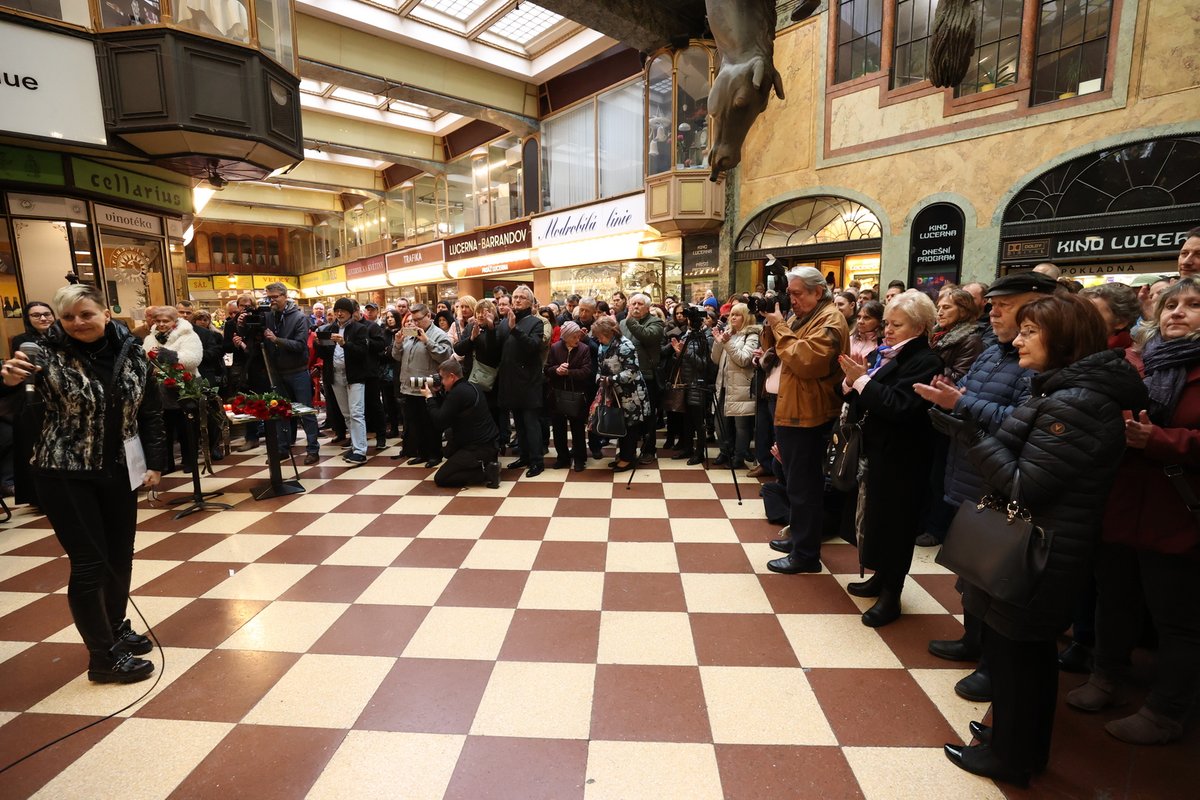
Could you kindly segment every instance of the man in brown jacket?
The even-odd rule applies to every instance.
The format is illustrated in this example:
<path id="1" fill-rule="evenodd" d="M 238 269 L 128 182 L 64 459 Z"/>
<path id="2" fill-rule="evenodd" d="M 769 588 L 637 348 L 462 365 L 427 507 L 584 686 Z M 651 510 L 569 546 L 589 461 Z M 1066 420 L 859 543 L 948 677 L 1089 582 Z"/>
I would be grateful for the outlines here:
<path id="1" fill-rule="evenodd" d="M 823 483 L 822 463 L 833 421 L 839 416 L 841 401 L 837 389 L 843 377 L 837 358 L 848 350 L 849 337 L 846 319 L 836 308 L 822 273 L 812 267 L 797 267 L 788 272 L 788 292 L 794 316 L 786 322 L 778 311 L 764 313 L 764 324 L 772 329 L 782 368 L 775 420 L 775 434 L 783 465 L 790 508 L 790 538 L 773 540 L 770 547 L 788 555 L 768 562 L 770 571 L 787 574 L 820 572 L 821 518 Z"/>

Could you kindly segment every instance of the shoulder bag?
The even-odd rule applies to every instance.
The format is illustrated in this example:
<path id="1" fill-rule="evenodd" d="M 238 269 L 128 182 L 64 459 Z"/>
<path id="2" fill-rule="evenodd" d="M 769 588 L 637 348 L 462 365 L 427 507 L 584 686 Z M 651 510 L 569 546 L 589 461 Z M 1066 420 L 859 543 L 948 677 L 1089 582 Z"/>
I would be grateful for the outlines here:
<path id="1" fill-rule="evenodd" d="M 554 411 L 569 419 L 575 419 L 583 416 L 587 409 L 587 399 L 586 394 L 573 388 L 573 380 L 568 378 L 568 385 L 566 389 L 553 389 L 553 396 Z"/>
<path id="2" fill-rule="evenodd" d="M 839 421 L 831 436 L 827 451 L 826 464 L 826 472 L 834 489 L 843 492 L 853 492 L 858 484 L 859 461 L 862 455 L 862 426 L 868 417 L 866 412 L 856 424 Z"/>
<path id="3" fill-rule="evenodd" d="M 607 380 L 601 390 L 603 398 L 595 407 L 592 427 L 596 434 L 602 437 L 617 438 L 625 437 L 627 430 L 623 411 L 615 397 L 615 391 Z"/>
<path id="4" fill-rule="evenodd" d="M 1030 513 L 1019 505 L 1019 470 L 1014 474 L 1012 497 L 1009 501 L 988 494 L 978 502 L 963 501 L 950 526 L 944 543 L 935 560 L 967 581 L 998 600 L 1024 607 L 1028 605 L 1037 590 L 1048 561 L 1053 536 L 1033 523 Z"/>
<path id="5" fill-rule="evenodd" d="M 491 391 L 494 387 L 497 374 L 497 368 L 484 364 L 479 358 L 475 358 L 468 381 L 485 391 Z"/>

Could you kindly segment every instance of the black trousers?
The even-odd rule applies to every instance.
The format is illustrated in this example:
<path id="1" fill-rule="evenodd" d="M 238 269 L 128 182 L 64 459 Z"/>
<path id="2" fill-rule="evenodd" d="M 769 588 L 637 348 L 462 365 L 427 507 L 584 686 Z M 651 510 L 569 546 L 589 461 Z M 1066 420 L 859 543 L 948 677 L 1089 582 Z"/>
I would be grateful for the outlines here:
<path id="1" fill-rule="evenodd" d="M 553 431 L 553 440 L 558 459 L 570 458 L 577 461 L 586 460 L 587 450 L 586 415 L 575 418 L 568 418 L 558 413 L 552 413 L 551 420 Z M 570 447 L 567 440 L 568 427 L 570 431 Z"/>
<path id="2" fill-rule="evenodd" d="M 832 421 L 822 425 L 808 428 L 784 426 L 776 426 L 775 433 L 784 471 L 790 509 L 790 530 L 793 558 L 804 561 L 819 560 L 822 537 L 822 516 L 824 481 L 822 466 Z"/>
<path id="3" fill-rule="evenodd" d="M 990 749 L 1009 770 L 1030 774 L 1043 768 L 1048 761 L 1057 699 L 1058 680 L 1057 647 L 1055 640 L 1019 641 L 1005 637 L 984 623 L 982 635 L 984 654 L 990 666 L 992 686 L 992 738 Z"/>
<path id="4" fill-rule="evenodd" d="M 376 435 L 377 439 L 385 439 L 387 431 L 387 422 L 382 397 L 382 391 L 380 378 L 376 376 L 364 378 L 365 394 L 365 419 L 367 431 Z"/>
<path id="5" fill-rule="evenodd" d="M 71 562 L 67 596 L 74 624 L 97 665 L 108 663 L 110 649 L 114 644 L 113 628 L 124 621 L 131 579 L 136 519 L 136 493 L 130 490 L 128 478 L 123 472 L 119 477 L 90 480 L 34 474 L 35 486 L 39 496 L 55 499 L 43 508 L 59 541 Z"/>
<path id="6" fill-rule="evenodd" d="M 643 432 L 642 453 L 656 453 L 656 435 L 661 404 L 662 392 L 653 373 L 648 375 L 643 374 L 647 390 L 647 401 L 645 411 L 646 416 L 643 426 Z"/>
<path id="7" fill-rule="evenodd" d="M 195 462 L 194 437 L 187 429 L 189 423 L 183 409 L 163 409 L 163 418 L 166 437 L 166 449 L 168 460 L 168 472 L 175 469 L 174 450 L 174 445 L 177 440 L 180 445 L 181 461 L 184 466 L 192 466 Z"/>
<path id="8" fill-rule="evenodd" d="M 1097 557 L 1096 672 L 1111 680 L 1120 681 L 1128 678 L 1131 652 L 1141 639 L 1143 623 L 1147 609 L 1158 633 L 1159 645 L 1156 661 L 1156 680 L 1144 704 L 1151 710 L 1178 721 L 1185 718 L 1200 692 L 1200 594 L 1196 590 L 1200 572 L 1200 563 L 1187 558 L 1138 550 L 1122 545 L 1102 544 Z"/>
<path id="9" fill-rule="evenodd" d="M 393 380 L 381 380 L 381 391 L 384 410 L 387 421 L 389 425 L 390 432 L 398 432 L 401 421 L 401 404 Z"/>
<path id="10" fill-rule="evenodd" d="M 654 423 L 652 419 L 640 422 L 630 422 L 627 418 L 626 422 L 627 434 L 619 439 L 617 457 L 619 461 L 631 462 L 637 460 L 637 446 L 645 427 L 653 428 Z"/>
<path id="11" fill-rule="evenodd" d="M 494 443 L 487 443 L 454 449 L 435 474 L 434 479 L 435 484 L 440 487 L 458 487 L 485 483 L 483 464 L 497 460 L 498 450 Z"/>
<path id="12" fill-rule="evenodd" d="M 441 436 L 434 427 L 428 411 L 425 398 L 420 395 L 408 395 L 403 396 L 405 422 L 406 422 L 403 452 L 413 453 L 427 460 L 441 459 L 442 455 Z"/>
<path id="13" fill-rule="evenodd" d="M 541 417 L 541 409 L 537 408 L 511 409 L 516 430 L 518 446 L 520 447 L 520 458 L 531 464 L 544 464 L 544 441 L 542 436 Z"/>

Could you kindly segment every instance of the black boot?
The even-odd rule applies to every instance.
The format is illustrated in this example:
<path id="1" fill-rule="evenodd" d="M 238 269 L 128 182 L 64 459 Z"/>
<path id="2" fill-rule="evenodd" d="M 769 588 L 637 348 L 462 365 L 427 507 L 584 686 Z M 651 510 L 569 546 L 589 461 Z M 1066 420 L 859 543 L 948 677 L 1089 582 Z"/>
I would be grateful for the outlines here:
<path id="1" fill-rule="evenodd" d="M 115 649 L 106 653 L 93 654 L 89 662 L 88 679 L 93 682 L 102 683 L 134 683 L 149 678 L 154 671 L 154 664 L 150 661 L 133 656 L 128 653 L 118 651 Z"/>
<path id="2" fill-rule="evenodd" d="M 980 619 L 968 613 L 964 613 L 964 636 L 958 640 L 931 640 L 928 646 L 929 652 L 937 657 L 953 661 L 978 661 L 981 655 L 981 639 L 982 623 Z"/>
<path id="3" fill-rule="evenodd" d="M 133 631 L 129 619 L 124 620 L 113 628 L 114 649 L 123 652 L 136 656 L 148 654 L 153 651 L 153 644 L 149 638 Z"/>
<path id="4" fill-rule="evenodd" d="M 500 465 L 497 460 L 489 461 L 483 463 L 483 469 L 487 488 L 496 489 L 500 487 Z"/>
<path id="5" fill-rule="evenodd" d="M 898 619 L 901 615 L 901 604 L 900 600 L 903 581 L 901 580 L 898 587 L 895 581 L 890 581 L 885 577 L 880 579 L 881 583 L 878 599 L 875 604 L 862 615 L 862 621 L 864 625 L 875 628 L 882 627 Z M 873 577 L 879 577 L 879 573 L 876 573 Z"/>
<path id="6" fill-rule="evenodd" d="M 873 573 L 871 577 L 863 581 L 850 583 L 847 586 L 847 591 L 854 596 L 866 598 L 875 598 L 880 596 L 882 589 L 882 579 L 879 573 Z"/>

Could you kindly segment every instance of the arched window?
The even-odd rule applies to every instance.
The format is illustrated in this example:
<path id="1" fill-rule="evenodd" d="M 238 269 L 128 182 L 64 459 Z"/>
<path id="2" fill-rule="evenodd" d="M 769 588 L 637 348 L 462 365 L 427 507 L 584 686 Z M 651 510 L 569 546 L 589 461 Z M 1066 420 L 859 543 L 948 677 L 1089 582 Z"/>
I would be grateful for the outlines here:
<path id="1" fill-rule="evenodd" d="M 253 246 L 252 239 L 249 235 L 243 234 L 239 240 L 239 244 L 240 262 L 243 266 L 252 267 L 254 263 L 253 256 Z"/>
<path id="2" fill-rule="evenodd" d="M 272 268 L 276 268 L 280 266 L 279 242 L 276 237 L 271 237 L 267 242 L 267 250 L 269 263 Z"/>
<path id="3" fill-rule="evenodd" d="M 253 242 L 255 255 L 254 264 L 256 267 L 265 268 L 267 265 L 267 247 L 265 237 L 255 237 Z"/>
<path id="4" fill-rule="evenodd" d="M 215 267 L 219 267 L 225 265 L 225 258 L 224 237 L 220 235 L 212 235 L 210 239 L 211 264 Z"/>
<path id="5" fill-rule="evenodd" d="M 852 200 L 834 196 L 818 196 L 789 201 L 772 207 L 755 216 L 745 227 L 737 242 L 737 251 L 750 251 L 876 238 L 881 237 L 881 226 L 875 214 L 865 206 Z"/>
<path id="6" fill-rule="evenodd" d="M 225 245 L 227 256 L 227 263 L 230 265 L 240 265 L 242 262 L 238 250 L 238 241 L 236 235 L 229 234 L 225 236 Z"/>

